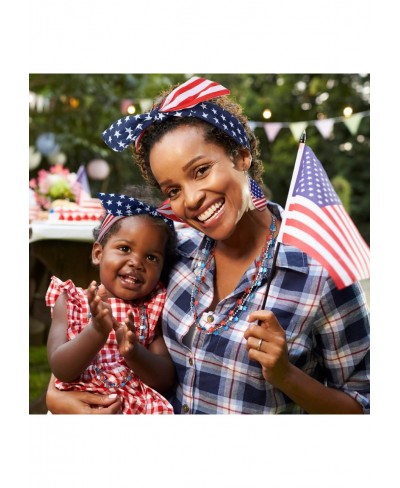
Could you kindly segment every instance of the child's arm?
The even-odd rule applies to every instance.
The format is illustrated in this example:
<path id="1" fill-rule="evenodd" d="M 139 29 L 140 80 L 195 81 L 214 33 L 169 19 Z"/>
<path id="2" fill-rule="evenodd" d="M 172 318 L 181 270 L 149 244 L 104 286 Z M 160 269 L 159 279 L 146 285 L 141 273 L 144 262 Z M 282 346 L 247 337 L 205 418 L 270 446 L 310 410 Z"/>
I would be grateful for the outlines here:
<path id="1" fill-rule="evenodd" d="M 136 341 L 134 318 L 131 311 L 123 324 L 120 324 L 116 329 L 116 336 L 121 354 L 124 358 L 127 364 L 144 383 L 162 393 L 168 390 L 175 384 L 176 378 L 176 373 L 175 368 L 164 341 L 159 325 L 157 325 L 155 337 L 148 349 Z"/>
<path id="2" fill-rule="evenodd" d="M 70 341 L 67 340 L 66 333 L 68 325 L 67 312 L 67 302 L 65 294 L 62 293 L 58 298 L 53 310 L 53 317 L 47 343 L 47 351 L 49 364 L 52 371 L 56 377 L 62 381 L 69 382 L 73 381 L 84 371 L 107 340 L 110 331 L 113 323 L 113 319 L 109 307 L 99 297 L 95 295 L 95 286 L 92 282 L 88 290 L 88 295 L 90 307 L 92 315 L 92 319 L 79 335 Z"/>

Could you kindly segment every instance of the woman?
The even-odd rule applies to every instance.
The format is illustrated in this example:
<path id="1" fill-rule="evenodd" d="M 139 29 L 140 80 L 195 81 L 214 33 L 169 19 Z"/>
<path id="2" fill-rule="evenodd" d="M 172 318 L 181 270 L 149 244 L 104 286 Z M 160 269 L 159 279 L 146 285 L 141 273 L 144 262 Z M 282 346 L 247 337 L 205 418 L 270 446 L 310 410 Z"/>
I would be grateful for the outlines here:
<path id="1" fill-rule="evenodd" d="M 162 318 L 163 335 L 178 374 L 178 384 L 170 399 L 176 413 L 206 414 L 225 413 L 369 413 L 369 317 L 364 295 L 358 282 L 339 291 L 323 268 L 311 258 L 294 247 L 281 245 L 276 262 L 276 273 L 271 277 L 275 241 L 280 225 L 282 208 L 271 202 L 265 203 L 257 182 L 262 184 L 258 145 L 239 106 L 228 98 L 229 91 L 216 83 L 195 77 L 166 94 L 159 105 L 147 114 L 120 119 L 103 132 L 104 141 L 117 152 L 134 145 L 136 161 L 146 179 L 159 187 L 170 201 L 170 211 L 190 228 L 180 230 L 179 261 L 172 271 Z M 50 387 L 47 398 L 50 411 L 62 413 L 92 411 L 112 414 L 119 409 L 118 401 L 98 398 L 94 401 L 105 408 L 91 410 L 92 398 L 69 396 Z M 266 307 L 262 309 L 267 283 L 271 280 Z"/>

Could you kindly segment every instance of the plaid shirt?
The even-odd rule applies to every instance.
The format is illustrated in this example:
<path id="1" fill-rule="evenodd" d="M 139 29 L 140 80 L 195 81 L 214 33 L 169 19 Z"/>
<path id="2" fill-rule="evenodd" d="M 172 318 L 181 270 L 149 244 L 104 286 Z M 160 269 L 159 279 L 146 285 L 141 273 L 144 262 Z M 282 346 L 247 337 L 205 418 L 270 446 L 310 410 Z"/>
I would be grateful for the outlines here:
<path id="1" fill-rule="evenodd" d="M 106 342 L 93 360 L 76 381 L 67 383 L 56 379 L 55 386 L 61 390 L 68 390 L 87 391 L 105 394 L 117 393 L 122 401 L 122 414 L 173 414 L 172 407 L 164 397 L 141 381 L 128 366 L 120 353 L 114 330 L 112 330 Z M 56 302 L 61 293 L 66 293 L 67 303 L 68 327 L 66 332 L 67 340 L 73 340 L 89 322 L 89 306 L 86 291 L 80 287 L 76 287 L 70 279 L 64 282 L 53 275 L 46 294 L 46 303 L 51 309 L 51 316 Z M 147 348 L 154 338 L 157 324 L 165 299 L 166 290 L 160 282 L 159 284 L 146 301 L 140 302 L 145 306 L 146 312 L 147 329 L 143 331 L 136 328 L 137 341 Z M 141 308 L 140 303 L 116 298 L 108 298 L 114 318 L 121 324 L 131 310 L 136 318 L 141 314 Z"/>
<path id="2" fill-rule="evenodd" d="M 283 393 L 264 380 L 260 364 L 249 359 L 243 334 L 249 325 L 245 319 L 249 313 L 261 308 L 266 288 L 264 281 L 245 311 L 228 331 L 221 330 L 219 335 L 206 334 L 194 328 L 191 346 L 187 335 L 193 324 L 193 313 L 189 310 L 195 275 L 193 271 L 196 263 L 196 252 L 204 237 L 192 229 L 179 230 L 179 251 L 181 258 L 171 275 L 162 321 L 164 338 L 177 369 L 179 384 L 171 400 L 175 413 L 206 414 L 272 414 L 305 413 L 303 409 L 294 403 Z M 281 244 L 277 262 L 277 271 L 271 285 L 267 302 L 267 306 L 276 316 L 286 333 L 290 362 L 325 385 L 346 392 L 361 404 L 365 413 L 369 413 L 369 313 L 363 292 L 358 282 L 339 291 L 321 266 L 297 248 Z M 219 303 L 214 311 L 215 323 L 219 323 L 233 306 L 248 285 L 256 269 L 252 263 L 234 291 Z M 213 297 L 213 284 L 214 262 L 207 273 L 199 297 L 198 314 L 208 311 Z M 269 202 L 269 209 L 280 219 L 281 207 Z"/>

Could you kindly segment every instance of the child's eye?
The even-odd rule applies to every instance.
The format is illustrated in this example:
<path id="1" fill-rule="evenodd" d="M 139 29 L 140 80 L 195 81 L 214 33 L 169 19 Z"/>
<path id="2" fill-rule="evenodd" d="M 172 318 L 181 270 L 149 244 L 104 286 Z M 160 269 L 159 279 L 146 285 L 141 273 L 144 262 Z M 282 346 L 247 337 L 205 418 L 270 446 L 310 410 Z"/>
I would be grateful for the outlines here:
<path id="1" fill-rule="evenodd" d="M 158 257 L 154 255 L 151 255 L 151 254 L 147 256 L 147 259 L 152 262 L 158 262 Z"/>
<path id="2" fill-rule="evenodd" d="M 130 250 L 129 246 L 120 246 L 119 249 L 120 250 L 123 252 L 129 252 Z"/>

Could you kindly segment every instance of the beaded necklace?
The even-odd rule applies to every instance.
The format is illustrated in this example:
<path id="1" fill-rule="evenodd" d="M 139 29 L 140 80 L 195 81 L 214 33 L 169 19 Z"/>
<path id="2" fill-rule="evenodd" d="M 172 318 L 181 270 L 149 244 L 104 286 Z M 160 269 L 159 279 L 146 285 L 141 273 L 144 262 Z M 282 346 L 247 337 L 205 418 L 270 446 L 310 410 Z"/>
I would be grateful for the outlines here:
<path id="1" fill-rule="evenodd" d="M 232 322 L 237 322 L 241 313 L 247 309 L 247 302 L 254 297 L 255 292 L 261 284 L 263 280 L 270 272 L 269 261 L 272 257 L 272 252 L 276 238 L 274 234 L 276 230 L 276 218 L 272 215 L 269 237 L 255 263 L 257 268 L 255 273 L 252 277 L 252 281 L 249 287 L 246 288 L 241 298 L 237 299 L 235 304 L 224 319 L 220 323 L 210 327 L 203 326 L 200 322 L 197 310 L 199 302 L 198 298 L 207 272 L 210 267 L 215 251 L 216 242 L 206 236 L 206 242 L 203 248 L 197 252 L 201 254 L 199 262 L 195 270 L 196 278 L 192 291 L 191 298 L 191 309 L 197 329 L 208 334 L 218 335 L 221 329 L 228 330 Z M 207 316 L 207 322 L 212 323 L 214 319 L 211 313 Z"/>
<path id="2" fill-rule="evenodd" d="M 108 388 L 123 388 L 132 378 L 134 374 L 130 373 L 124 377 L 120 383 L 114 383 L 108 380 L 105 374 L 103 373 L 102 368 L 95 364 L 94 369 L 96 373 L 97 378 Z M 147 328 L 146 306 L 143 304 L 140 309 L 139 322 L 139 332 L 140 330 L 139 340 L 144 341 Z"/>

